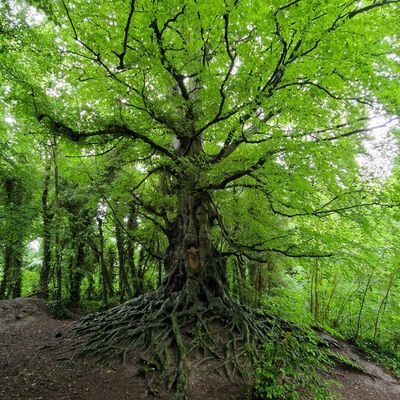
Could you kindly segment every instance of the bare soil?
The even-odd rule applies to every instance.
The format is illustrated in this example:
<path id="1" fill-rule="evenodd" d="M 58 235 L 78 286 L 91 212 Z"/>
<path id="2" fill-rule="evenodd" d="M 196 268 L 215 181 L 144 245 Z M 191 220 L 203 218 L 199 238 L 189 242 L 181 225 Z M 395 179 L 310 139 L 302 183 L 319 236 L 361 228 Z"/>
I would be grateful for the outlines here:
<path id="1" fill-rule="evenodd" d="M 392 376 L 385 368 L 366 359 L 364 355 L 353 345 L 333 337 L 326 333 L 321 333 L 320 336 L 327 341 L 334 344 L 333 349 L 339 353 L 345 356 L 359 366 L 362 371 L 358 371 L 342 365 L 337 365 L 332 372 L 333 379 L 339 382 L 341 386 L 339 390 L 345 400 L 400 400 L 400 381 Z"/>
<path id="2" fill-rule="evenodd" d="M 34 298 L 0 302 L 0 400 L 122 400 L 157 399 L 166 400 L 171 398 L 171 393 L 160 393 L 146 396 L 146 383 L 143 378 L 139 377 L 134 369 L 117 365 L 107 366 L 94 365 L 88 362 L 65 363 L 59 360 L 59 355 L 51 348 L 75 321 L 71 320 L 56 320 L 48 316 L 43 301 Z M 380 367 L 368 361 L 353 347 L 344 342 L 338 342 L 340 352 L 359 363 L 365 372 L 361 373 L 339 365 L 332 371 L 332 377 L 342 385 L 340 390 L 344 400 L 400 400 L 400 382 Z M 249 387 L 228 382 L 225 377 L 214 372 L 211 364 L 208 369 L 204 369 L 199 373 L 193 372 L 191 379 L 190 400 L 243 400 L 251 398 Z"/>

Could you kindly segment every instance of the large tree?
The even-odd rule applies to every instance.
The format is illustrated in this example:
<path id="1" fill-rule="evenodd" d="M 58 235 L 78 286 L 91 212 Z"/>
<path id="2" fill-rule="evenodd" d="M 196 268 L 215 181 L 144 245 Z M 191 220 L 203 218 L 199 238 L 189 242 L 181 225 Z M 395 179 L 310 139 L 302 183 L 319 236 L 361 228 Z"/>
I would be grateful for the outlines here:
<path id="1" fill-rule="evenodd" d="M 147 352 L 144 358 L 163 370 L 182 395 L 187 385 L 186 357 L 190 348 L 230 360 L 236 368 L 241 362 L 231 355 L 243 348 L 251 353 L 265 338 L 268 321 L 256 313 L 234 302 L 226 289 L 226 266 L 228 256 L 246 257 L 256 262 L 267 262 L 273 253 L 294 257 L 324 257 L 329 255 L 316 239 L 282 234 L 280 218 L 292 218 L 299 215 L 328 215 L 336 210 L 351 209 L 360 191 L 352 188 L 357 180 L 355 156 L 361 147 L 363 137 L 375 127 L 369 119 L 379 113 L 383 118 L 374 125 L 386 125 L 399 113 L 399 42 L 397 31 L 400 21 L 399 0 L 368 1 L 232 1 L 96 1 L 62 0 L 57 2 L 31 1 L 36 8 L 3 6 L 4 30 L 20 53 L 1 70 L 4 77 L 17 82 L 25 89 L 31 110 L 43 128 L 82 144 L 93 153 L 108 153 L 116 149 L 136 166 L 136 180 L 132 182 L 131 199 L 143 219 L 147 219 L 163 233 L 167 243 L 164 256 L 166 277 L 159 289 L 103 314 L 84 320 L 74 333 L 81 338 L 80 351 L 126 358 L 140 346 Z M 185 336 L 192 328 L 196 334 L 192 337 L 193 347 L 188 346 Z M 227 327 L 223 334 L 216 328 L 215 321 Z M 171 374 L 170 362 L 178 366 Z"/>

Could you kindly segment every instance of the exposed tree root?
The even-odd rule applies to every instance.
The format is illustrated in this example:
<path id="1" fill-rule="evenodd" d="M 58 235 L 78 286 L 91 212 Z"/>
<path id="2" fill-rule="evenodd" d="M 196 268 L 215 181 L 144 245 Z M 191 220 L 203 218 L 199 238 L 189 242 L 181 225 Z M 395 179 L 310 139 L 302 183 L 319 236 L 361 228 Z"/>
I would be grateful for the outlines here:
<path id="1" fill-rule="evenodd" d="M 251 364 L 259 348 L 267 338 L 275 317 L 259 313 L 254 310 L 240 305 L 227 296 L 217 297 L 195 281 L 188 281 L 182 291 L 172 293 L 162 289 L 144 295 L 104 312 L 88 316 L 77 323 L 62 343 L 62 347 L 75 357 L 90 356 L 102 361 L 118 360 L 128 365 L 140 355 L 138 372 L 144 374 L 148 379 L 148 391 L 154 393 L 164 385 L 170 390 L 175 390 L 175 399 L 185 399 L 188 391 L 189 369 L 196 368 L 207 360 L 217 360 L 221 369 L 232 379 L 239 376 L 247 380 L 251 378 Z"/>

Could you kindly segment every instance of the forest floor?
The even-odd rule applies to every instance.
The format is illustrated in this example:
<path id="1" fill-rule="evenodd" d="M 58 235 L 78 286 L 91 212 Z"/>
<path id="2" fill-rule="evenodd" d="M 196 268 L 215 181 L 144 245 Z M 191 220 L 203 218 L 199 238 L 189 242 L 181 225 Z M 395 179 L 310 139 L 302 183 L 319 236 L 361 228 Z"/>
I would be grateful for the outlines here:
<path id="1" fill-rule="evenodd" d="M 72 363 L 65 364 L 57 360 L 58 356 L 50 347 L 75 322 L 71 320 L 56 320 L 47 315 L 44 303 L 40 300 L 31 298 L 8 301 L 0 301 L 0 400 L 134 400 L 145 399 L 146 382 L 127 367 L 94 366 L 86 362 Z M 328 336 L 328 341 L 335 341 L 339 352 L 358 363 L 364 372 L 353 370 L 343 365 L 337 365 L 331 372 L 332 378 L 339 383 L 343 400 L 400 400 L 400 382 L 379 366 L 367 360 L 355 347 Z M 197 376 L 192 381 L 190 400 L 244 400 L 249 397 L 247 388 L 229 383 L 224 377 L 211 373 L 206 376 Z M 149 396 L 146 399 L 169 399 L 168 395 L 160 393 L 157 397 Z"/>

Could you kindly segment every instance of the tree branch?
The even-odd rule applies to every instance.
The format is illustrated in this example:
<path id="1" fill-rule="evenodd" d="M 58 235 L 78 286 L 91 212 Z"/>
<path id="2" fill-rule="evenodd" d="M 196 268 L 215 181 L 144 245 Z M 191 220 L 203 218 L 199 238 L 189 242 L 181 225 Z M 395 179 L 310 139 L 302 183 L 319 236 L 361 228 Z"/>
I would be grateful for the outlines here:
<path id="1" fill-rule="evenodd" d="M 151 22 L 150 26 L 153 30 L 155 35 L 160 54 L 160 60 L 165 70 L 169 72 L 174 79 L 178 86 L 180 90 L 182 96 L 185 101 L 189 101 L 189 94 L 184 84 L 184 77 L 181 73 L 177 71 L 175 67 L 166 56 L 167 49 L 163 46 L 163 33 L 170 23 L 177 21 L 178 17 L 184 14 L 187 5 L 185 4 L 180 11 L 174 17 L 167 20 L 161 30 L 158 27 L 158 23 L 156 18 Z"/>
<path id="2" fill-rule="evenodd" d="M 400 203 L 388 204 L 382 203 L 378 201 L 373 201 L 369 202 L 350 205 L 327 210 L 316 210 L 309 212 L 294 213 L 290 214 L 277 210 L 270 201 L 270 206 L 273 213 L 277 215 L 283 216 L 289 218 L 309 216 L 317 216 L 317 217 L 330 215 L 333 214 L 342 214 L 352 210 L 361 208 L 370 207 L 376 206 L 386 208 L 392 208 L 399 207 Z"/>
<path id="3" fill-rule="evenodd" d="M 281 90 L 287 87 L 294 86 L 307 86 L 307 85 L 316 87 L 317 88 L 325 93 L 330 97 L 335 100 L 346 101 L 355 101 L 361 104 L 372 106 L 373 104 L 371 100 L 364 100 L 360 98 L 356 97 L 352 97 L 346 98 L 340 97 L 333 94 L 327 89 L 320 84 L 309 80 L 303 80 L 305 81 L 300 81 L 288 83 L 275 88 L 276 91 Z"/>
<path id="4" fill-rule="evenodd" d="M 249 167 L 245 169 L 237 171 L 224 179 L 218 183 L 211 184 L 199 190 L 224 190 L 229 183 L 241 178 L 249 175 L 253 172 L 263 167 L 266 162 L 268 161 L 271 156 L 280 152 L 284 149 L 276 149 L 278 150 L 273 150 L 266 152 L 264 156 L 262 156 L 259 160 Z"/>
<path id="5" fill-rule="evenodd" d="M 124 29 L 124 37 L 123 41 L 122 52 L 118 54 L 118 53 L 114 52 L 117 56 L 119 59 L 119 64 L 118 69 L 122 70 L 123 69 L 125 68 L 124 62 L 124 58 L 126 54 L 127 50 L 127 46 L 129 34 L 130 27 L 132 18 L 135 11 L 135 4 L 136 0 L 131 0 L 130 9 L 128 16 L 126 25 Z"/>
<path id="6" fill-rule="evenodd" d="M 115 73 L 111 71 L 108 65 L 104 63 L 102 59 L 101 54 L 92 49 L 87 43 L 80 39 L 76 28 L 72 18 L 69 10 L 64 0 L 62 0 L 63 8 L 65 9 L 68 20 L 73 31 L 73 36 L 74 40 L 80 44 L 94 57 L 90 59 L 99 65 L 107 72 L 108 76 L 112 77 L 114 80 L 128 88 L 137 94 L 140 94 L 138 90 L 133 86 L 117 77 Z"/>
<path id="7" fill-rule="evenodd" d="M 53 130 L 59 134 L 67 137 L 73 141 L 77 142 L 85 139 L 91 137 L 107 135 L 120 136 L 125 136 L 134 139 L 138 139 L 144 143 L 148 144 L 152 149 L 163 155 L 175 160 L 177 159 L 175 154 L 163 146 L 158 144 L 146 135 L 140 133 L 131 129 L 124 125 L 111 125 L 103 129 L 100 129 L 96 131 L 76 131 L 61 122 L 54 119 L 48 115 L 42 114 L 38 116 L 39 121 L 46 117 L 50 120 Z"/>
<path id="8" fill-rule="evenodd" d="M 225 49 L 230 61 L 229 66 L 222 83 L 219 89 L 219 91 L 221 98 L 220 104 L 216 114 L 213 120 L 218 120 L 222 113 L 224 106 L 226 100 L 225 87 L 228 81 L 232 74 L 236 58 L 236 53 L 232 55 L 231 47 L 229 41 L 229 14 L 227 13 L 223 15 L 224 23 L 224 33 Z"/>

